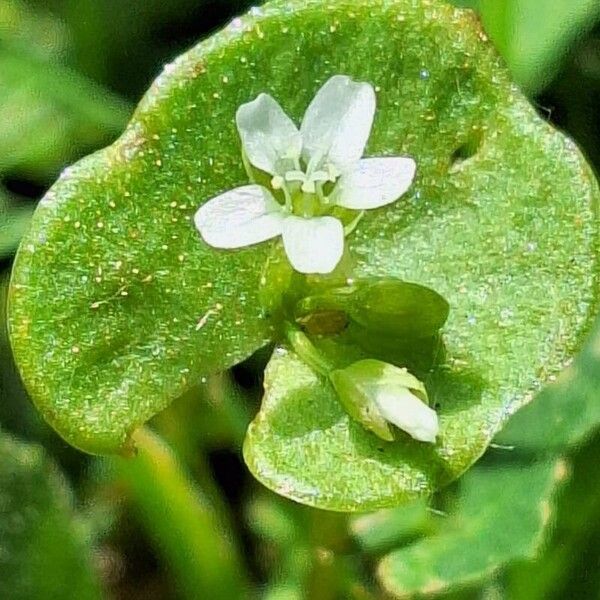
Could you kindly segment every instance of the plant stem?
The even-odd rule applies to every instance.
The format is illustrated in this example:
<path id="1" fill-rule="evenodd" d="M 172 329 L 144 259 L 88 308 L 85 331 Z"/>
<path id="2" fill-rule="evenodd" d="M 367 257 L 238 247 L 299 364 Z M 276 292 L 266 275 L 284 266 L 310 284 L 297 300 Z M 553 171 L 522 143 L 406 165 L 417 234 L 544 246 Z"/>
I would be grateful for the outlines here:
<path id="1" fill-rule="evenodd" d="M 335 600 L 339 598 L 349 598 L 348 589 L 350 582 L 357 574 L 352 572 L 344 558 L 348 550 L 349 541 L 346 515 L 339 513 L 311 510 L 309 514 L 309 535 L 313 559 L 312 571 L 307 582 L 307 597 L 313 600 Z"/>
<path id="2" fill-rule="evenodd" d="M 138 451 L 134 459 L 119 459 L 118 470 L 125 476 L 142 521 L 171 569 L 176 583 L 182 596 L 190 599 L 203 598 L 236 599 L 244 597 L 245 574 L 240 555 L 217 512 L 194 482 L 184 472 L 170 448 L 155 434 L 143 426 L 132 435 Z M 207 471 L 201 479 L 210 477 Z"/>
<path id="3" fill-rule="evenodd" d="M 334 367 L 328 361 L 317 349 L 308 338 L 301 330 L 290 323 L 286 323 L 285 328 L 286 337 L 292 348 L 305 363 L 315 371 L 321 375 L 328 377 Z"/>

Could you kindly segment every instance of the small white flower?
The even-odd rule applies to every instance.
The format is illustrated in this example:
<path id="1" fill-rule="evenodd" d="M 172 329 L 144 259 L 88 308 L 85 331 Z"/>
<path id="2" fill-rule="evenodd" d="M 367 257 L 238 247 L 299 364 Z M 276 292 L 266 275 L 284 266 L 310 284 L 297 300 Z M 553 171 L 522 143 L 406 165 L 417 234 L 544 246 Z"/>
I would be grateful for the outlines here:
<path id="1" fill-rule="evenodd" d="M 439 432 L 439 421 L 436 412 L 429 407 L 427 401 L 427 393 L 423 383 L 405 369 L 374 359 L 362 359 L 344 368 L 330 373 L 330 379 L 342 403 L 351 416 L 384 440 L 389 441 L 394 439 L 388 426 L 388 422 L 401 429 L 418 441 L 434 443 Z"/>
<path id="2" fill-rule="evenodd" d="M 372 127 L 376 103 L 375 93 L 371 84 L 355 82 L 346 76 L 336 75 L 327 81 L 310 103 L 299 130 L 274 99 L 266 94 L 261 94 L 253 101 L 239 107 L 236 116 L 244 157 L 252 166 L 271 175 L 271 188 L 282 197 L 281 204 L 268 188 L 255 184 L 246 185 L 226 192 L 206 202 L 195 214 L 195 224 L 207 244 L 219 248 L 238 248 L 261 242 L 281 235 L 286 253 L 294 269 L 302 273 L 328 273 L 334 270 L 343 255 L 345 231 L 341 221 L 327 214 L 336 206 L 359 210 L 374 209 L 395 201 L 409 189 L 417 169 L 413 159 L 405 157 L 361 158 Z"/>
<path id="3" fill-rule="evenodd" d="M 387 389 L 384 385 L 374 396 L 374 401 L 384 419 L 397 426 L 418 441 L 434 443 L 439 431 L 439 424 L 437 414 L 407 388 L 399 389 Z"/>

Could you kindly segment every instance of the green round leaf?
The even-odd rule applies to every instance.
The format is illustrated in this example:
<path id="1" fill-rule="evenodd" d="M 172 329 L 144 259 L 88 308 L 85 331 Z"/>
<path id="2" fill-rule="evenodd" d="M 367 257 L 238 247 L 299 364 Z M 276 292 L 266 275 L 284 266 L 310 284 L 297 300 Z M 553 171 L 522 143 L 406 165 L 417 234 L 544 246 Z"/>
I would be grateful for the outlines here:
<path id="1" fill-rule="evenodd" d="M 367 155 L 413 155 L 418 165 L 417 180 L 405 198 L 379 211 L 368 211 L 350 239 L 358 277 L 396 277 L 435 289 L 450 303 L 450 314 L 443 331 L 447 360 L 424 380 L 433 406 L 438 410 L 442 430 L 435 447 L 408 439 L 386 444 L 348 419 L 331 388 L 290 354 L 276 354 L 267 372 L 265 400 L 245 443 L 245 457 L 253 473 L 267 486 L 300 502 L 335 510 L 364 510 L 388 506 L 437 490 L 463 473 L 480 455 L 511 414 L 532 398 L 533 394 L 571 358 L 589 324 L 597 296 L 597 228 L 594 212 L 598 197 L 597 183 L 575 145 L 544 122 L 516 89 L 470 14 L 433 4 L 399 1 L 342 11 L 343 3 L 324 10 L 308 9 L 300 16 L 286 18 L 286 28 L 308 26 L 295 58 L 319 83 L 333 72 L 350 72 L 354 77 L 379 84 L 378 109 Z M 320 56 L 315 65 L 306 65 L 300 56 Z M 288 104 L 295 108 L 304 88 L 300 82 L 297 100 Z"/>
<path id="2" fill-rule="evenodd" d="M 385 590 L 394 598 L 405 599 L 422 597 L 460 589 L 488 577 L 510 561 L 535 558 L 544 540 L 543 530 L 554 514 L 557 495 L 568 472 L 566 460 L 557 459 L 528 464 L 518 463 L 518 459 L 508 466 L 495 464 L 487 468 L 478 465 L 463 478 L 453 512 L 441 520 L 439 529 L 435 534 L 399 548 L 383 558 L 378 567 L 378 576 Z"/>
<path id="3" fill-rule="evenodd" d="M 588 169 L 573 144 L 544 124 L 511 84 L 472 15 L 427 1 L 333 2 L 299 1 L 271 3 L 228 27 L 166 67 L 141 104 L 123 136 L 114 145 L 67 170 L 40 205 L 16 261 L 10 296 L 10 322 L 15 356 L 32 397 L 49 422 L 71 443 L 92 452 L 116 452 L 124 447 L 131 432 L 204 375 L 242 360 L 272 337 L 271 325 L 263 316 L 258 296 L 260 276 L 273 243 L 266 243 L 237 251 L 217 251 L 202 243 L 190 219 L 199 205 L 217 194 L 246 183 L 234 121 L 235 109 L 264 91 L 272 94 L 298 123 L 316 90 L 333 74 L 344 74 L 377 87 L 378 109 L 366 156 L 409 155 L 417 161 L 419 175 L 410 193 L 386 209 L 368 211 L 350 239 L 358 276 L 394 276 L 433 288 L 448 300 L 452 311 L 445 331 L 450 363 L 429 382 L 440 408 L 445 431 L 438 453 L 444 476 L 431 477 L 426 468 L 413 478 L 397 476 L 398 489 L 430 489 L 462 472 L 480 453 L 507 415 L 521 405 L 531 390 L 570 355 L 592 304 L 595 256 L 592 199 L 598 192 Z M 397 491 L 377 500 L 381 504 L 397 500 Z"/>

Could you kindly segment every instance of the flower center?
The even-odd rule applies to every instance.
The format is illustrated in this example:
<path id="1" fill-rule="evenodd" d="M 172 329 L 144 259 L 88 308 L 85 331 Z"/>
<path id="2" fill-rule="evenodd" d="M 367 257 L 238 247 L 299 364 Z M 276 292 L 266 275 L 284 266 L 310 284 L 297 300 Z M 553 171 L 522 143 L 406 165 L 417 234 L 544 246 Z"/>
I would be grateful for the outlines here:
<path id="1" fill-rule="evenodd" d="M 312 158 L 304 170 L 300 160 L 295 160 L 295 168 L 287 171 L 282 175 L 277 175 L 272 178 L 271 185 L 275 190 L 283 190 L 286 202 L 286 208 L 295 214 L 308 218 L 322 213 L 329 204 L 329 198 L 324 191 L 325 184 L 330 183 L 335 184 L 340 174 L 334 165 L 330 163 L 321 164 L 323 158 L 320 154 Z"/>

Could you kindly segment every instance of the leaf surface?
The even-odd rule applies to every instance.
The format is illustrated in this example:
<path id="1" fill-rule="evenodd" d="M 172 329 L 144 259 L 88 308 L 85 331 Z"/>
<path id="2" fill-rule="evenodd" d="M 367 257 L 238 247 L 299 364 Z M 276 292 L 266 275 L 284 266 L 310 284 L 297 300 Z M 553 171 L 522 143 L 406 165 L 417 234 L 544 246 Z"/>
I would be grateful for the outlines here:
<path id="1" fill-rule="evenodd" d="M 438 533 L 392 552 L 383 559 L 378 568 L 378 575 L 385 589 L 396 598 L 407 598 L 438 593 L 469 584 L 489 576 L 502 565 L 516 558 L 533 558 L 541 544 L 544 526 L 548 523 L 553 511 L 553 496 L 556 491 L 556 484 L 565 477 L 565 464 L 558 460 L 505 468 L 492 465 L 488 468 L 476 466 L 461 481 L 461 494 L 455 511 L 443 520 Z"/>
<path id="2" fill-rule="evenodd" d="M 418 162 L 417 180 L 407 196 L 387 208 L 368 212 L 349 240 L 358 276 L 396 276 L 434 289 L 448 300 L 451 310 L 445 333 L 449 362 L 429 382 L 442 417 L 443 434 L 434 471 L 395 481 L 409 496 L 455 478 L 481 454 L 487 443 L 512 411 L 571 355 L 595 297 L 596 227 L 592 207 L 598 192 L 588 167 L 573 144 L 542 121 L 510 82 L 493 49 L 485 41 L 472 14 L 429 2 L 318 2 L 268 3 L 168 65 L 145 97 L 123 136 L 112 146 L 69 169 L 43 200 L 18 256 L 12 281 L 10 316 L 13 346 L 26 384 L 46 419 L 71 443 L 92 452 L 115 452 L 124 447 L 131 432 L 207 373 L 234 365 L 267 342 L 274 334 L 257 301 L 260 275 L 275 241 L 236 251 L 216 251 L 202 243 L 190 219 L 199 205 L 219 193 L 246 183 L 234 121 L 235 109 L 262 92 L 269 92 L 298 123 L 315 92 L 330 76 L 341 73 L 374 84 L 379 107 L 366 156 L 409 155 Z M 394 493 L 377 503 L 396 501 Z"/>

